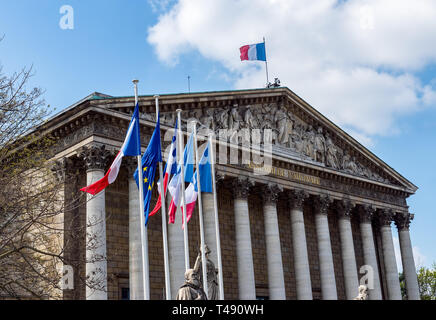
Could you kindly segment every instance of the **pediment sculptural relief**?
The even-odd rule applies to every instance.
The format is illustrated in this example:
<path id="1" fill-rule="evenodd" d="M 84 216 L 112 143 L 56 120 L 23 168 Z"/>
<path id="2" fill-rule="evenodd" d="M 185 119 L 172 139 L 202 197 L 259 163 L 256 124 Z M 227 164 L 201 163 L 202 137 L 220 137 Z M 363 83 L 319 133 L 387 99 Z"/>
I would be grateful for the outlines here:
<path id="1" fill-rule="evenodd" d="M 265 129 L 271 129 L 271 137 L 273 153 L 286 155 L 351 174 L 384 183 L 391 182 L 363 165 L 353 156 L 333 142 L 332 137 L 320 126 L 315 128 L 293 114 L 283 104 L 269 103 L 262 104 L 239 106 L 230 106 L 218 108 L 207 108 L 182 111 L 183 127 L 192 119 L 197 119 L 200 123 L 202 128 L 212 130 L 218 135 L 220 130 L 227 130 L 229 141 L 242 143 L 241 139 L 235 140 L 236 133 L 244 129 L 255 130 L 260 130 L 261 141 L 263 138 Z M 161 123 L 173 127 L 177 118 L 174 112 L 161 114 Z M 155 122 L 155 113 L 141 113 L 140 118 Z"/>

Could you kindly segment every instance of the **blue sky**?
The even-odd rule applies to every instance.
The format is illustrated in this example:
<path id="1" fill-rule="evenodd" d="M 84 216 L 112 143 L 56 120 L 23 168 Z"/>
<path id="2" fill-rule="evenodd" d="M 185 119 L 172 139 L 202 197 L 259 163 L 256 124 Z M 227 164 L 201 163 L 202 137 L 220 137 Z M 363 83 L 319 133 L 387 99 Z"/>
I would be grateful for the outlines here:
<path id="1" fill-rule="evenodd" d="M 415 248 L 415 259 L 427 266 L 436 261 L 435 236 L 436 219 L 434 205 L 436 175 L 433 166 L 436 155 L 436 24 L 435 20 L 436 6 L 433 2 L 424 0 L 412 8 L 406 0 L 391 1 L 357 0 L 351 1 L 315 0 L 310 3 L 287 0 L 209 0 L 200 2 L 191 0 L 138 0 L 48 1 L 17 0 L 0 2 L 0 35 L 6 35 L 0 46 L 0 60 L 4 72 L 8 74 L 33 64 L 35 75 L 30 83 L 44 88 L 46 102 L 59 111 L 95 91 L 117 96 L 133 95 L 131 79 L 139 78 L 139 94 L 187 92 L 187 75 L 191 76 L 191 92 L 263 87 L 265 80 L 263 63 L 240 63 L 238 49 L 241 45 L 259 42 L 266 36 L 270 78 L 277 76 L 287 86 L 356 138 L 384 161 L 420 188 L 409 200 L 410 212 L 415 213 L 415 220 L 411 223 L 412 244 Z M 62 30 L 58 24 L 62 16 L 59 11 L 64 4 L 74 8 L 74 30 Z"/>

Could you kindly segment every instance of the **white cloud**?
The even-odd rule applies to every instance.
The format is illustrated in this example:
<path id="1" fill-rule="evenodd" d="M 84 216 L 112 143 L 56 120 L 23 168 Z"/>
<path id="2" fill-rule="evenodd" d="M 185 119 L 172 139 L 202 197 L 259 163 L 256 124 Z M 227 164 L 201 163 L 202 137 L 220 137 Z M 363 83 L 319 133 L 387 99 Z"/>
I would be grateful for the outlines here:
<path id="1" fill-rule="evenodd" d="M 436 1 L 422 0 L 411 3 L 407 0 L 352 0 L 346 1 L 324 0 L 303 1 L 295 0 L 180 0 L 159 17 L 158 23 L 149 29 L 148 41 L 153 45 L 159 58 L 164 62 L 171 65 L 177 64 L 181 55 L 195 49 L 206 58 L 220 62 L 233 75 L 235 88 L 264 87 L 265 79 L 264 65 L 260 62 L 240 62 L 238 49 L 241 45 L 260 42 L 265 35 L 270 78 L 279 77 L 283 85 L 287 86 L 337 124 L 349 129 L 365 143 L 371 143 L 371 136 L 396 133 L 396 119 L 436 103 L 436 93 L 432 85 L 423 85 L 414 74 L 429 64 L 436 62 L 436 18 Z"/>

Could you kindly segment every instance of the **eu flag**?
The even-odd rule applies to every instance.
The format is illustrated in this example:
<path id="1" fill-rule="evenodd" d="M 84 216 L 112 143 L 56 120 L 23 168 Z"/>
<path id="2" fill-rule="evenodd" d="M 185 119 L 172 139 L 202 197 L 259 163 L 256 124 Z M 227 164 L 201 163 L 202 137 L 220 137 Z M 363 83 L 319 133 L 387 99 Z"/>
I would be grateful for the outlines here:
<path id="1" fill-rule="evenodd" d="M 161 152 L 160 130 L 159 115 L 158 117 L 156 126 L 151 138 L 148 146 L 142 158 L 143 182 L 144 211 L 145 219 L 145 225 L 147 225 L 148 221 L 150 203 L 152 192 L 154 185 L 154 181 L 157 163 L 162 161 Z M 134 176 L 139 189 L 138 173 L 138 169 L 136 169 Z"/>

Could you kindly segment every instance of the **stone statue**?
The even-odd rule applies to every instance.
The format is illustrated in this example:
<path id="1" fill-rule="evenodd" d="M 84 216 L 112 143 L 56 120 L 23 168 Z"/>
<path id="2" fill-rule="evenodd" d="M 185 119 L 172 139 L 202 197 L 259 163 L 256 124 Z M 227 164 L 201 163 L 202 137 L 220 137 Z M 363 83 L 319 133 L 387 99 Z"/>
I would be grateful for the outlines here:
<path id="1" fill-rule="evenodd" d="M 304 149 L 303 147 L 304 153 L 305 155 L 314 160 L 315 158 L 315 150 L 314 145 L 315 141 L 315 134 L 313 130 L 313 127 L 310 125 L 307 130 L 303 135 L 303 141 Z"/>
<path id="2" fill-rule="evenodd" d="M 338 157 L 337 156 L 337 152 L 338 152 L 336 147 L 332 141 L 329 135 L 327 133 L 326 146 L 326 163 L 325 161 L 326 166 L 331 167 L 335 169 L 338 169 L 339 165 Z"/>
<path id="3" fill-rule="evenodd" d="M 142 119 L 155 122 L 156 121 L 155 116 L 155 114 L 149 113 L 142 113 L 142 111 L 139 115 L 139 118 Z"/>
<path id="4" fill-rule="evenodd" d="M 229 130 L 235 131 L 239 130 L 240 126 L 241 119 L 237 107 L 233 107 L 230 112 L 229 121 Z"/>
<path id="5" fill-rule="evenodd" d="M 259 128 L 257 120 L 253 115 L 253 114 L 251 110 L 251 106 L 249 105 L 247 105 L 246 110 L 244 116 L 244 122 L 246 127 L 250 129 L 257 129 Z"/>
<path id="6" fill-rule="evenodd" d="M 217 128 L 220 129 L 228 129 L 229 116 L 228 109 L 229 108 L 224 108 L 218 112 L 216 116 Z"/>
<path id="7" fill-rule="evenodd" d="M 200 284 L 200 281 L 197 273 L 192 269 L 188 269 L 185 273 L 185 282 L 179 289 L 175 300 L 207 300 L 207 297 L 205 293 Z"/>
<path id="8" fill-rule="evenodd" d="M 278 130 L 278 134 L 277 141 L 280 145 L 284 145 L 288 143 L 289 139 L 288 128 L 288 116 L 286 112 L 286 108 L 282 105 L 277 111 L 275 114 L 274 119 L 275 122 Z"/>
<path id="9" fill-rule="evenodd" d="M 203 115 L 200 120 L 201 124 L 207 128 L 208 129 L 214 130 L 215 129 L 214 122 L 213 110 L 211 109 L 207 109 L 203 111 Z"/>
<path id="10" fill-rule="evenodd" d="M 315 136 L 314 141 L 314 151 L 315 159 L 313 160 L 323 163 L 325 163 L 325 156 L 326 146 L 325 139 L 323 133 L 322 127 L 319 127 Z"/>
<path id="11" fill-rule="evenodd" d="M 175 113 L 173 112 L 169 112 L 171 113 L 166 113 L 162 114 L 161 119 L 161 123 L 163 123 L 172 127 L 173 125 L 174 127 L 176 119 L 175 117 Z"/>
<path id="12" fill-rule="evenodd" d="M 206 269 L 208 289 L 208 294 L 209 300 L 218 300 L 218 282 L 217 277 L 218 271 L 215 267 L 214 263 L 210 260 L 209 255 L 211 251 L 206 244 L 205 247 Z M 199 276 L 199 280 L 202 287 L 203 282 L 202 273 L 202 267 L 201 252 L 199 252 L 194 266 L 194 270 Z"/>
<path id="13" fill-rule="evenodd" d="M 266 105 L 262 105 L 261 110 L 262 111 L 258 113 L 258 120 L 261 125 L 261 129 L 273 129 L 275 126 L 274 116 L 276 111 L 274 104 L 264 104 Z"/>
<path id="14" fill-rule="evenodd" d="M 352 174 L 357 174 L 358 172 L 357 166 L 355 162 L 352 160 L 348 154 L 344 154 L 342 166 L 344 171 L 345 171 Z M 354 157 L 353 158 L 354 160 Z"/>
<path id="15" fill-rule="evenodd" d="M 358 291 L 359 289 L 359 293 L 357 297 L 352 300 L 367 300 L 368 298 L 368 290 L 366 285 L 360 285 Z"/>

